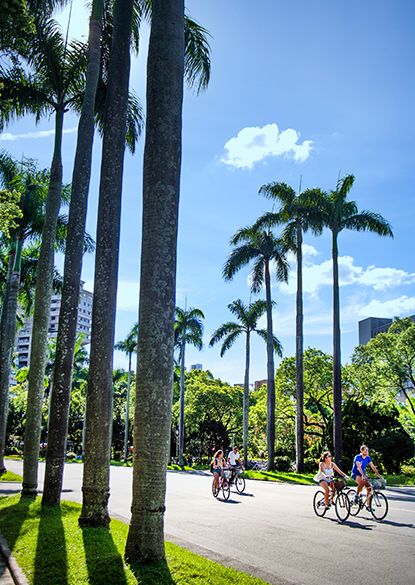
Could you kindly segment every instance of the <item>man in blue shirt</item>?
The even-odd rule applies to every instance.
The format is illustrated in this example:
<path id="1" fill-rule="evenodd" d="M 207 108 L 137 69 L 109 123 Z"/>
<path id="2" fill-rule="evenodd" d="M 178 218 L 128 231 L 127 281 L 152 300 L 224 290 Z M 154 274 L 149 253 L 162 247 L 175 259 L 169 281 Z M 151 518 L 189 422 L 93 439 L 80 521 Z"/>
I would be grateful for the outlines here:
<path id="1" fill-rule="evenodd" d="M 368 498 L 368 505 L 370 505 L 371 495 L 371 486 L 366 474 L 365 471 L 368 465 L 369 465 L 375 474 L 381 479 L 383 479 L 376 468 L 369 454 L 369 450 L 366 445 L 362 445 L 360 449 L 360 453 L 354 457 L 352 470 L 351 475 L 358 485 L 357 490 L 357 497 L 365 486 L 366 487 Z"/>

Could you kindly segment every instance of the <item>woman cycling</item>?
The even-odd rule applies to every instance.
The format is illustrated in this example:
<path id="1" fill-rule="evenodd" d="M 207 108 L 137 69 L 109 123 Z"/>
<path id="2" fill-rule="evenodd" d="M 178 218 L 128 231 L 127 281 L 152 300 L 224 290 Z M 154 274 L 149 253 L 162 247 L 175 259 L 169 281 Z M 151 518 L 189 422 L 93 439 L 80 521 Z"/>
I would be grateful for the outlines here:
<path id="1" fill-rule="evenodd" d="M 349 477 L 332 461 L 332 454 L 328 451 L 324 451 L 321 456 L 319 463 L 319 470 L 314 479 L 314 480 L 319 482 L 319 485 L 323 488 L 324 492 L 324 496 L 325 504 L 326 508 L 329 508 L 329 487 L 332 491 L 334 495 L 335 488 L 334 481 L 334 471 L 335 471 L 345 478 Z"/>
<path id="2" fill-rule="evenodd" d="M 362 445 L 360 449 L 360 453 L 354 457 L 351 475 L 354 481 L 358 484 L 356 498 L 358 498 L 363 488 L 366 487 L 367 493 L 367 504 L 369 507 L 372 494 L 371 485 L 366 475 L 365 471 L 368 465 L 369 465 L 376 475 L 382 480 L 384 479 L 379 473 L 372 461 L 371 457 L 369 455 L 369 450 L 366 445 Z"/>
<path id="3" fill-rule="evenodd" d="M 211 467 L 214 477 L 214 484 L 215 488 L 219 488 L 218 487 L 219 478 L 222 473 L 225 466 L 225 460 L 223 456 L 223 450 L 219 449 L 214 455 L 211 461 Z"/>

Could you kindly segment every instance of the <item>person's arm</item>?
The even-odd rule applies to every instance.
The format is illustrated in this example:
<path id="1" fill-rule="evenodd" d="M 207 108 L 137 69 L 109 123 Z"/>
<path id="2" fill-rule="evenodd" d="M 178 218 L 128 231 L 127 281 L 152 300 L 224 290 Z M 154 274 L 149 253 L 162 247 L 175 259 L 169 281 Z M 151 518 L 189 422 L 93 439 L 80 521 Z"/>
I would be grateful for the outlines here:
<path id="1" fill-rule="evenodd" d="M 373 463 L 372 460 L 369 464 L 371 468 L 378 477 L 383 480 L 383 478 L 379 473 L 377 469 Z"/>
<path id="2" fill-rule="evenodd" d="M 359 471 L 359 472 L 362 477 L 366 477 L 366 475 L 363 470 L 361 464 L 361 462 L 360 461 L 356 461 L 356 465 Z"/>
<path id="3" fill-rule="evenodd" d="M 348 477 L 347 474 L 346 474 L 341 470 L 340 469 L 335 463 L 333 463 L 333 467 L 343 478 L 347 478 Z"/>

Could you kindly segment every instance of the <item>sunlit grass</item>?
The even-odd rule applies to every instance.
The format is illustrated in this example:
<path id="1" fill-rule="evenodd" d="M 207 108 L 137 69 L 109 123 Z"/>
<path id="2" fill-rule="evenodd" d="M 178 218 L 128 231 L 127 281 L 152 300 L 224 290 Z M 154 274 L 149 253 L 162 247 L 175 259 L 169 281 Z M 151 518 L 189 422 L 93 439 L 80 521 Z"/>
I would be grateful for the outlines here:
<path id="1" fill-rule="evenodd" d="M 110 529 L 92 528 L 82 529 L 77 525 L 81 507 L 77 504 L 63 501 L 60 507 L 42 507 L 40 498 L 13 496 L 0 498 L 0 531 L 6 539 L 18 563 L 26 575 L 30 584 L 41 585 L 134 585 L 164 585 L 168 584 L 193 585 L 261 585 L 264 581 L 225 567 L 199 556 L 171 543 L 166 543 L 167 564 L 161 563 L 144 566 L 127 566 L 123 559 L 128 526 L 117 520 L 111 520 Z"/>
<path id="2" fill-rule="evenodd" d="M 23 481 L 21 476 L 10 471 L 6 470 L 3 474 L 0 475 L 0 481 L 7 482 L 19 482 Z"/>

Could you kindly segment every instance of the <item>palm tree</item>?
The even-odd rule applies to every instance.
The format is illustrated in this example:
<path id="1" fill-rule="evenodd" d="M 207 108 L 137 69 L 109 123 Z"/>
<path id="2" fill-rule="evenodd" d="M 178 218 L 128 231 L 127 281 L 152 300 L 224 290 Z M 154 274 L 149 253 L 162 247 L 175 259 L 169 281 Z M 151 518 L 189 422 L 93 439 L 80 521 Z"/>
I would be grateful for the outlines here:
<path id="1" fill-rule="evenodd" d="M 4 467 L 4 453 L 8 407 L 8 395 L 12 356 L 15 340 L 18 298 L 21 282 L 22 258 L 22 250 L 24 258 L 24 245 L 29 242 L 39 245 L 45 219 L 47 194 L 50 180 L 50 173 L 46 170 L 38 170 L 33 161 L 25 160 L 19 162 L 3 151 L 0 155 L 0 183 L 8 189 L 13 188 L 20 194 L 19 205 L 21 216 L 16 222 L 16 226 L 11 232 L 11 238 L 8 244 L 8 273 L 3 298 L 0 328 L 1 333 L 0 341 L 0 469 Z M 63 247 L 66 233 L 66 217 L 58 217 L 56 236 L 58 246 Z M 64 185 L 63 194 L 64 201 L 68 202 L 69 192 L 69 187 Z M 31 265 L 32 269 L 39 261 L 40 250 Z M 31 280 L 32 284 L 37 285 L 32 271 Z M 26 297 L 29 294 L 26 286 Z"/>
<path id="2" fill-rule="evenodd" d="M 340 308 L 338 257 L 338 235 L 345 229 L 356 231 L 368 231 L 383 236 L 394 237 L 390 224 L 379 214 L 369 211 L 359 211 L 355 201 L 348 200 L 348 195 L 354 183 L 354 175 L 348 175 L 339 180 L 334 190 L 317 198 L 314 197 L 313 202 L 319 206 L 324 226 L 328 227 L 332 234 L 333 287 L 333 396 L 334 418 L 333 438 L 336 463 L 341 466 L 342 452 L 342 417 L 341 413 L 342 403 L 341 357 Z"/>
<path id="3" fill-rule="evenodd" d="M 266 213 L 257 220 L 256 227 L 261 228 L 266 227 L 270 228 L 277 225 L 285 225 L 282 238 L 287 248 L 293 250 L 296 256 L 297 268 L 296 322 L 296 471 L 299 473 L 304 471 L 304 422 L 303 418 L 304 402 L 304 379 L 303 356 L 304 350 L 303 317 L 302 256 L 303 233 L 309 230 L 315 235 L 319 235 L 322 231 L 321 215 L 314 202 L 316 196 L 322 195 L 319 190 L 309 189 L 297 195 L 293 188 L 284 183 L 273 182 L 263 185 L 260 189 L 259 193 L 270 199 L 277 201 L 280 205 L 280 210 Z"/>
<path id="4" fill-rule="evenodd" d="M 175 305 L 177 237 L 180 182 L 183 87 L 185 60 L 184 0 L 171 2 L 154 2 L 153 8 L 147 67 L 147 119 L 144 158 L 142 239 L 139 314 L 139 328 L 136 400 L 134 430 L 134 455 L 132 515 L 127 539 L 125 555 L 129 562 L 165 561 L 164 536 L 164 515 L 166 484 L 166 473 L 170 447 L 174 337 L 173 329 Z"/>
<path id="5" fill-rule="evenodd" d="M 138 328 L 138 323 L 136 323 L 131 330 L 125 339 L 115 344 L 115 349 L 122 351 L 128 355 L 128 371 L 127 386 L 126 407 L 125 418 L 124 441 L 124 462 L 127 462 L 128 452 L 129 424 L 130 389 L 131 381 L 131 371 L 132 355 L 137 352 Z"/>
<path id="6" fill-rule="evenodd" d="M 246 468 L 248 461 L 248 431 L 249 409 L 249 382 L 250 360 L 250 342 L 252 333 L 256 333 L 267 342 L 267 329 L 257 329 L 257 323 L 260 318 L 265 313 L 267 308 L 266 301 L 262 300 L 258 300 L 246 306 L 240 298 L 228 305 L 228 309 L 236 316 L 239 322 L 228 322 L 219 327 L 212 335 L 209 345 L 212 346 L 219 342 L 223 341 L 220 353 L 222 358 L 228 349 L 230 349 L 241 334 L 245 334 L 245 369 L 244 384 L 243 407 L 243 443 L 244 465 Z M 273 340 L 274 350 L 281 358 L 282 354 L 282 348 L 278 339 L 274 335 Z"/>
<path id="7" fill-rule="evenodd" d="M 41 250 L 38 266 L 33 323 L 33 333 L 31 347 L 31 364 L 28 381 L 28 401 L 24 448 L 23 493 L 36 493 L 42 399 L 43 395 L 43 380 L 46 362 L 46 355 L 49 308 L 52 291 L 52 278 L 54 262 L 54 250 L 57 221 L 61 202 L 62 180 L 62 145 L 64 114 L 68 109 L 74 108 L 78 96 L 83 90 L 87 56 L 85 46 L 80 43 L 72 43 L 69 47 L 54 20 L 37 16 L 34 20 L 36 30 L 22 59 L 14 62 L 10 68 L 1 70 L 0 77 L 5 105 L 2 111 L 2 119 L 3 123 L 27 113 L 34 113 L 37 120 L 42 116 L 55 113 L 55 137 L 49 189 L 46 206 L 46 218 L 43 226 Z"/>
<path id="8" fill-rule="evenodd" d="M 267 443 L 268 457 L 267 470 L 275 470 L 275 375 L 274 358 L 274 345 L 271 290 L 271 261 L 275 266 L 277 281 L 286 282 L 288 278 L 288 264 L 286 256 L 286 250 L 282 242 L 269 231 L 256 229 L 252 227 L 240 229 L 231 239 L 230 243 L 234 248 L 224 266 L 223 273 L 225 280 L 231 280 L 241 268 L 254 261 L 254 265 L 251 274 L 251 291 L 258 294 L 265 284 L 267 313 Z"/>
<path id="9" fill-rule="evenodd" d="M 202 319 L 204 319 L 204 313 L 199 309 L 195 308 L 183 309 L 176 307 L 175 312 L 176 318 L 174 326 L 175 336 L 175 345 L 179 348 L 180 370 L 180 403 L 179 426 L 179 465 L 184 467 L 184 404 L 185 382 L 185 356 L 186 344 L 190 344 L 200 350 L 203 346 L 202 335 L 203 337 L 203 328 Z"/>
<path id="10" fill-rule="evenodd" d="M 104 138 L 101 177 L 95 280 L 94 291 L 94 307 L 92 325 L 90 373 L 88 388 L 85 452 L 83 509 L 80 520 L 80 524 L 106 525 L 109 520 L 107 505 L 109 490 L 109 463 L 110 425 L 112 398 L 112 388 L 108 373 L 112 368 L 112 348 L 114 341 L 114 328 L 119 246 L 119 223 L 123 154 L 121 147 L 121 137 L 124 131 L 123 119 L 127 103 L 124 98 L 122 89 L 128 78 L 130 55 L 126 43 L 131 37 L 131 14 L 132 7 L 129 0 L 122 2 L 116 1 L 114 5 L 113 28 L 113 38 L 108 77 L 108 87 L 105 101 Z M 201 69 L 191 78 L 200 59 L 206 54 L 197 42 L 197 38 L 193 35 L 194 43 L 184 53 L 188 65 L 187 78 L 194 83 L 199 79 L 204 79 L 205 69 Z M 143 9 L 150 3 L 142 1 Z"/>

